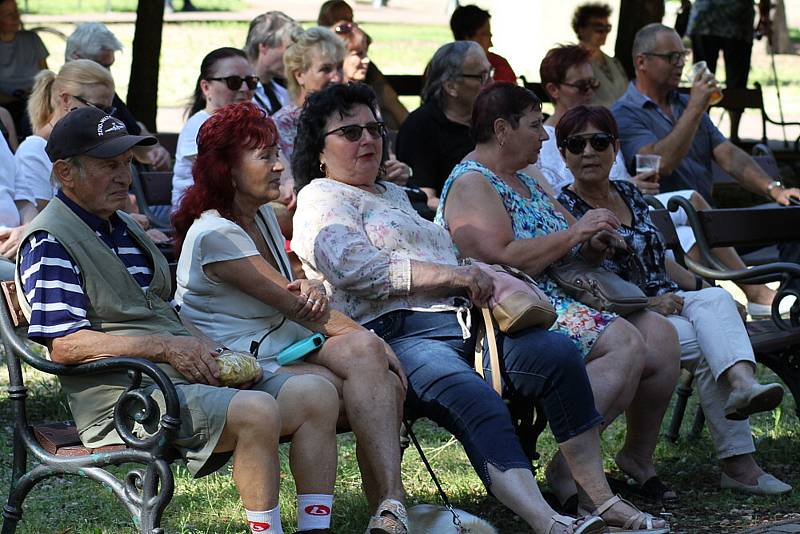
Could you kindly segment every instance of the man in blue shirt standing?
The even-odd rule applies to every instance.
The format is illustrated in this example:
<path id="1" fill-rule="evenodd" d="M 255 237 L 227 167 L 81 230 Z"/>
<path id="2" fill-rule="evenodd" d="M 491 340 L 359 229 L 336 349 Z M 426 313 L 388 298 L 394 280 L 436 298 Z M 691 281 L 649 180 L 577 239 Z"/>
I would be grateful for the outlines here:
<path id="1" fill-rule="evenodd" d="M 713 124 L 706 113 L 711 96 L 718 88 L 712 74 L 706 72 L 695 77 L 689 96 L 679 94 L 677 90 L 688 53 L 684 48 L 680 38 L 673 29 L 657 23 L 645 26 L 636 34 L 633 47 L 633 58 L 636 71 L 636 78 L 625 93 L 611 108 L 619 126 L 621 146 L 627 167 L 632 168 L 636 154 L 657 154 L 661 156 L 661 190 L 696 189 L 710 202 L 712 187 L 711 159 L 745 188 L 782 205 L 788 205 L 791 197 L 800 198 L 800 189 L 785 188 L 780 181 L 773 181 L 750 156 L 726 139 Z"/>

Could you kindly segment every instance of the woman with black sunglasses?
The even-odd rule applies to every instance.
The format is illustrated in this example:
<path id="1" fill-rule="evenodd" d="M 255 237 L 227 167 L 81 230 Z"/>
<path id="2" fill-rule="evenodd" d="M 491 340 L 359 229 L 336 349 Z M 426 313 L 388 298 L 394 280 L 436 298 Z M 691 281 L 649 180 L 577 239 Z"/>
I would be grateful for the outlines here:
<path id="1" fill-rule="evenodd" d="M 448 229 L 461 254 L 487 262 L 511 265 L 531 275 L 550 298 L 559 315 L 553 329 L 568 336 L 581 353 L 592 385 L 595 404 L 607 425 L 625 411 L 627 431 L 624 447 L 615 455 L 618 466 L 646 488 L 656 488 L 659 499 L 677 498 L 658 478 L 652 460 L 660 425 L 679 374 L 679 349 L 674 329 L 663 317 L 651 312 L 638 312 L 623 319 L 614 314 L 592 308 L 568 296 L 548 273 L 563 259 L 574 255 L 595 264 L 607 253 L 625 245 L 619 234 L 620 219 L 608 209 L 593 209 L 577 222 L 552 196 L 534 165 L 542 142 L 548 138 L 543 126 L 540 100 L 531 92 L 513 84 L 497 83 L 484 88 L 475 101 L 470 132 L 477 145 L 453 170 L 443 189 L 436 222 Z M 586 475 L 587 464 L 578 473 L 571 471 L 565 458 L 558 453 L 545 472 L 557 497 L 564 506 L 574 506 L 579 497 L 582 508 L 595 511 L 610 525 L 659 530 L 666 528 L 665 522 L 644 516 L 629 503 L 616 501 L 604 508 L 600 503 L 613 497 L 604 479 L 590 490 L 582 482 L 580 498 L 572 480 Z M 598 138 L 592 142 L 601 146 L 605 141 Z"/>
<path id="2" fill-rule="evenodd" d="M 722 288 L 711 287 L 666 256 L 664 244 L 650 217 L 648 206 L 639 190 L 630 182 L 608 180 L 608 170 L 619 147 L 617 126 L 611 113 L 604 108 L 579 106 L 567 112 L 556 126 L 556 138 L 562 155 L 576 180 L 563 190 L 558 200 L 576 217 L 580 218 L 596 208 L 609 209 L 620 221 L 619 233 L 625 239 L 630 253 L 606 257 L 602 266 L 641 288 L 650 298 L 650 308 L 669 319 L 676 328 L 681 345 L 683 366 L 694 373 L 704 414 L 722 466 L 721 487 L 749 493 L 776 494 L 789 492 L 792 488 L 761 469 L 753 456 L 755 448 L 747 418 L 752 413 L 771 410 L 780 404 L 784 389 L 777 383 L 762 385 L 754 379 L 755 360 L 745 327 L 730 294 Z"/>
<path id="3" fill-rule="evenodd" d="M 593 104 L 609 107 L 626 91 L 629 80 L 627 73 L 619 60 L 604 53 L 601 48 L 605 45 L 608 36 L 612 29 L 609 19 L 611 12 L 611 6 L 601 3 L 589 3 L 578 6 L 573 14 L 572 26 L 581 46 L 589 52 L 589 57 L 594 73 L 601 85 L 596 89 L 592 100 Z"/>
<path id="4" fill-rule="evenodd" d="M 242 50 L 230 47 L 223 47 L 208 53 L 203 59 L 191 102 L 186 111 L 189 118 L 179 134 L 177 144 L 173 171 L 172 206 L 176 207 L 187 188 L 193 185 L 192 166 L 197 154 L 197 135 L 202 124 L 215 112 L 228 104 L 248 101 L 252 100 L 254 92 L 259 80 L 254 74 L 246 55 Z"/>

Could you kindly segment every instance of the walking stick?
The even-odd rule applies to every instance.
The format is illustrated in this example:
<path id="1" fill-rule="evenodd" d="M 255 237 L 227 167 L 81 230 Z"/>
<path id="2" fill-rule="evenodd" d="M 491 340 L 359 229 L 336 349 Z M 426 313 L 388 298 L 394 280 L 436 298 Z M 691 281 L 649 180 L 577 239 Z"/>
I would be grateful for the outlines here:
<path id="1" fill-rule="evenodd" d="M 759 6 L 760 16 L 759 27 L 756 31 L 755 36 L 759 41 L 764 34 L 767 38 L 767 42 L 770 52 L 771 68 L 776 88 L 776 94 L 778 102 L 779 114 L 784 140 L 784 149 L 789 147 L 787 135 L 780 91 L 780 86 L 775 61 L 775 55 L 773 43 L 773 35 L 771 21 L 769 16 L 769 12 L 771 8 L 771 2 L 767 1 L 762 1 Z M 766 20 L 766 25 L 761 23 Z"/>

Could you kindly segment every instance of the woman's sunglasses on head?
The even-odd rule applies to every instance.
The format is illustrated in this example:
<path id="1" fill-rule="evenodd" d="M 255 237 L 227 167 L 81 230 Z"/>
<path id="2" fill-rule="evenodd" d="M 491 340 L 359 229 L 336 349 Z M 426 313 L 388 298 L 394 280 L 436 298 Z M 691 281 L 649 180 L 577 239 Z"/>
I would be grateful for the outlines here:
<path id="1" fill-rule="evenodd" d="M 259 82 L 259 77 L 252 75 L 243 77 L 236 75 L 223 77 L 210 77 L 206 80 L 213 81 L 221 81 L 225 83 L 228 89 L 235 91 L 240 89 L 243 82 L 246 83 L 248 89 L 253 90 L 256 88 Z"/>
<path id="2" fill-rule="evenodd" d="M 596 152 L 600 152 L 604 151 L 613 143 L 615 139 L 612 135 L 605 133 L 595 133 L 587 136 L 576 135 L 567 137 L 561 146 L 573 154 L 578 155 L 583 153 L 588 142 Z"/>
<path id="3" fill-rule="evenodd" d="M 385 131 L 384 123 L 376 121 L 377 122 L 371 122 L 364 125 L 349 125 L 340 127 L 325 133 L 325 137 L 333 134 L 337 134 L 343 137 L 350 142 L 356 142 L 361 139 L 363 130 L 366 130 L 371 137 L 375 139 L 380 138 L 384 135 Z"/>

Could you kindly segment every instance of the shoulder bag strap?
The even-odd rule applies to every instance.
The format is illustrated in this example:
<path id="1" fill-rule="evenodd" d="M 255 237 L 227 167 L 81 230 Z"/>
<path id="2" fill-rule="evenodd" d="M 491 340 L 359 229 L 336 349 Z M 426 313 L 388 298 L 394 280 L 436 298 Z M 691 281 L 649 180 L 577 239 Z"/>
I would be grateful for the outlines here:
<path id="1" fill-rule="evenodd" d="M 495 332 L 495 328 L 494 321 L 488 308 L 486 307 L 481 307 L 482 316 L 483 316 L 482 326 L 479 327 L 476 339 L 475 357 L 474 362 L 475 369 L 481 377 L 485 377 L 483 367 L 483 350 L 484 340 L 488 347 L 490 359 L 490 367 L 492 375 L 492 386 L 498 395 L 502 396 L 502 388 L 499 359 L 499 355 Z"/>

